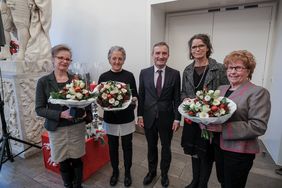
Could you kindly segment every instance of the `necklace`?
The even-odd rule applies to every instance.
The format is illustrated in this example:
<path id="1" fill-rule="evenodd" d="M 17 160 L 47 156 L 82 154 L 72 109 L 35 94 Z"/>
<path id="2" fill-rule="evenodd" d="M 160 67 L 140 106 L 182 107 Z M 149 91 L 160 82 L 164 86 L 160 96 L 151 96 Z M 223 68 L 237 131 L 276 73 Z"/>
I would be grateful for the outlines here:
<path id="1" fill-rule="evenodd" d="M 200 86 L 201 82 L 202 82 L 205 75 L 205 73 L 207 69 L 208 65 L 206 65 L 206 66 L 200 80 L 195 88 L 196 89 Z"/>

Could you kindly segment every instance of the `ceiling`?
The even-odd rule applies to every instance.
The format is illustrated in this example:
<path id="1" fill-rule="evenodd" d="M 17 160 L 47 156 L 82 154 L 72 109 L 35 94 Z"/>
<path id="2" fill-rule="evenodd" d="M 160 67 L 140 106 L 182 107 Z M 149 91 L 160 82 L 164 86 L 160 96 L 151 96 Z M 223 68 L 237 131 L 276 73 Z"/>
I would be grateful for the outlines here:
<path id="1" fill-rule="evenodd" d="M 276 0 L 175 0 L 177 1 L 173 1 L 164 3 L 155 4 L 151 6 L 154 8 L 162 9 L 165 12 L 176 12 L 193 10 L 197 10 L 209 8 L 216 8 L 230 6 L 235 5 L 250 4 L 254 4 L 268 2 L 273 2 Z"/>

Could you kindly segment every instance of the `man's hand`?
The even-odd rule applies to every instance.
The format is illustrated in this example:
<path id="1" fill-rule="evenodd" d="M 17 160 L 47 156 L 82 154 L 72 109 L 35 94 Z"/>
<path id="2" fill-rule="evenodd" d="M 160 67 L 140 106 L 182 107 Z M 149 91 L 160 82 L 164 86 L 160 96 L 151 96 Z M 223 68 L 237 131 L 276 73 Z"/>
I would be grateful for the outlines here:
<path id="1" fill-rule="evenodd" d="M 179 128 L 180 126 L 180 122 L 178 121 L 174 121 L 173 124 L 172 129 L 175 133 Z"/>
<path id="2" fill-rule="evenodd" d="M 138 122 L 137 123 L 139 127 L 144 128 L 144 124 L 143 117 L 138 117 Z"/>

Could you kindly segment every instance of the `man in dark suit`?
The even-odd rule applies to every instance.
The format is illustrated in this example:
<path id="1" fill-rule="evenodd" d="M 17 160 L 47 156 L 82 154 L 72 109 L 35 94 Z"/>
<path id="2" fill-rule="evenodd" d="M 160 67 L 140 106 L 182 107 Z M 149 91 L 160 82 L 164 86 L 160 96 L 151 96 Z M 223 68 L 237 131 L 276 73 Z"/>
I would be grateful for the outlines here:
<path id="1" fill-rule="evenodd" d="M 164 41 L 153 45 L 152 57 L 154 62 L 154 66 L 141 70 L 139 81 L 138 117 L 138 125 L 144 128 L 148 146 L 148 165 L 149 171 L 145 177 L 143 182 L 144 186 L 150 184 L 156 175 L 158 160 L 158 150 L 157 145 L 158 141 L 158 137 L 160 137 L 162 147 L 161 152 L 161 159 L 160 166 L 162 179 L 161 180 L 162 185 L 165 187 L 169 186 L 168 172 L 171 160 L 171 141 L 173 134 L 179 127 L 180 115 L 177 109 L 180 103 L 180 72 L 165 65 L 169 57 L 169 47 Z"/>

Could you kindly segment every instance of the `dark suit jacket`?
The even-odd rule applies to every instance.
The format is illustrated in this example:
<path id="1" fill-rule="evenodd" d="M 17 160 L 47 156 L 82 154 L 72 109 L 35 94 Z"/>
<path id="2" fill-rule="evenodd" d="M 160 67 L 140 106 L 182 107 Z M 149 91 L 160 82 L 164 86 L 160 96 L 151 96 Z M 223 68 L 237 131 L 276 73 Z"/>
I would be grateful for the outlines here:
<path id="1" fill-rule="evenodd" d="M 156 88 L 154 82 L 154 66 L 146 69 L 141 70 L 139 81 L 139 88 L 138 111 L 138 116 L 143 116 L 145 128 L 149 128 L 153 125 L 154 121 L 157 116 L 160 118 L 164 119 L 167 124 L 172 126 L 173 120 L 180 120 L 180 115 L 177 109 L 180 104 L 180 75 L 179 71 L 173 69 L 167 66 L 165 70 L 165 78 L 163 87 L 161 93 L 160 98 L 157 94 Z"/>
<path id="2" fill-rule="evenodd" d="M 48 131 L 55 131 L 62 121 L 61 121 L 60 117 L 60 113 L 65 110 L 69 108 L 68 107 L 55 104 L 48 103 L 48 100 L 50 96 L 50 92 L 55 91 L 59 91 L 59 89 L 55 78 L 54 71 L 50 74 L 42 77 L 38 80 L 36 89 L 35 110 L 38 116 L 40 116 L 46 118 L 44 126 Z M 84 121 L 89 122 L 93 121 L 92 120 L 91 109 L 90 104 L 86 109 L 86 113 L 87 115 L 85 119 L 84 117 Z M 73 75 L 69 75 L 69 82 L 73 79 Z M 69 122 L 75 124 L 75 119 L 74 122 Z"/>

